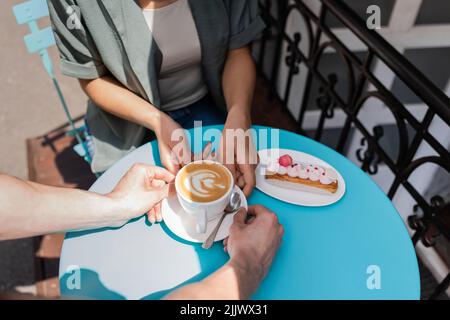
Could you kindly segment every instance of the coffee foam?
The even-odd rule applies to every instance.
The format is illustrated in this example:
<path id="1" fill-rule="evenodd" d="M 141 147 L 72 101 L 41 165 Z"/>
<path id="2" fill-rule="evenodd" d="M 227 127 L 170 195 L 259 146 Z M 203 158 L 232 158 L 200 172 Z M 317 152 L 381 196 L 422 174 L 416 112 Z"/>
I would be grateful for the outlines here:
<path id="1" fill-rule="evenodd" d="M 218 164 L 202 163 L 197 164 L 192 164 L 185 168 L 181 174 L 181 177 L 179 183 L 180 190 L 184 196 L 193 201 L 200 202 L 210 202 L 219 199 L 227 193 L 230 187 L 230 178 L 225 168 Z"/>

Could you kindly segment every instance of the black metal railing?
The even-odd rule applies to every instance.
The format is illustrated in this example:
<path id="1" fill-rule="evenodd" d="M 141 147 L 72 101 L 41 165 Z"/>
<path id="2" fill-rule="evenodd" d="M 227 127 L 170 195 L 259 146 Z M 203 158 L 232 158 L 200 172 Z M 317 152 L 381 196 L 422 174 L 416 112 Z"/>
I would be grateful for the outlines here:
<path id="1" fill-rule="evenodd" d="M 338 109 L 345 116 L 339 129 L 338 138 L 333 148 L 346 155 L 350 138 L 355 130 L 362 135 L 356 157 L 364 171 L 372 175 L 377 174 L 381 163 L 392 172 L 393 180 L 387 190 L 388 197 L 392 200 L 402 188 L 416 204 L 408 221 L 414 233 L 412 238 L 415 246 L 420 240 L 427 246 L 434 245 L 427 234 L 431 227 L 450 240 L 450 229 L 442 221 L 449 209 L 441 195 L 428 196 L 410 180 L 411 175 L 430 163 L 438 167 L 450 178 L 450 153 L 447 146 L 440 143 L 440 138 L 430 131 L 432 121 L 439 117 L 446 126 L 450 126 L 450 99 L 413 65 L 376 32 L 368 29 L 365 22 L 341 0 L 321 0 L 320 14 L 316 14 L 300 0 L 260 0 L 260 6 L 263 17 L 268 27 L 254 46 L 260 76 L 270 85 L 272 97 L 288 110 L 288 105 L 292 103 L 292 93 L 296 91 L 295 81 L 304 71 L 303 94 L 298 114 L 291 114 L 298 124 L 298 132 L 321 141 L 326 128 L 325 123 L 334 117 Z M 390 89 L 373 72 L 374 61 L 381 61 L 413 92 L 424 105 L 424 115 L 422 119 L 410 111 Z M 395 123 L 396 139 L 390 143 L 396 150 L 390 153 L 381 141 L 385 136 L 384 126 L 380 124 L 369 126 L 358 117 L 368 101 L 373 99 L 378 100 L 380 108 L 387 108 Z M 332 15 L 337 20 L 365 45 L 363 53 L 350 50 L 327 23 Z M 324 73 L 321 62 L 326 52 L 335 52 L 343 66 L 344 74 Z M 312 104 L 319 113 L 318 122 L 313 131 L 304 129 L 305 116 Z M 436 298 L 448 288 L 450 281 L 450 274 L 436 289 L 430 298 Z M 302 26 L 294 30 L 286 23 L 296 14 Z M 432 150 L 424 155 L 417 152 L 424 143 Z M 284 88 L 280 89 L 280 82 L 284 82 Z M 340 85 L 343 80 L 346 85 Z"/>

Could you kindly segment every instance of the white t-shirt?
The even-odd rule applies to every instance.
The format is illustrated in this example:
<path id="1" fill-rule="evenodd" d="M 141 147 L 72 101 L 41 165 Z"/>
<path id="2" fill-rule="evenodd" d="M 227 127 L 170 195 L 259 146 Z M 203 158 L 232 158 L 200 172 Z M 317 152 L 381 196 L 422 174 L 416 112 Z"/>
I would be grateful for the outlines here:
<path id="1" fill-rule="evenodd" d="M 203 77 L 201 63 L 201 49 L 198 34 L 189 4 L 187 0 L 179 0 L 167 6 L 156 9 L 143 9 L 144 16 L 156 42 L 160 49 L 163 57 L 161 70 L 159 80 L 159 85 L 162 105 L 161 109 L 165 111 L 171 111 L 185 107 L 201 99 L 206 95 L 208 90 Z"/>

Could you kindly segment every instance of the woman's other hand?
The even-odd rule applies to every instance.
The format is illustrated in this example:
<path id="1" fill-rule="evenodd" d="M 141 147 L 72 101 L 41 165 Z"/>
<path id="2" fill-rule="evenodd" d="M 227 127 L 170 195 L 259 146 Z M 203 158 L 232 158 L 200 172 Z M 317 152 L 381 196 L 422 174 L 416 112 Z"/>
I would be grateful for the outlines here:
<path id="1" fill-rule="evenodd" d="M 250 116 L 246 116 L 240 109 L 231 109 L 229 111 L 222 135 L 219 160 L 229 168 L 235 178 L 235 182 L 243 191 L 246 197 L 250 195 L 255 187 L 256 181 L 255 171 L 258 163 L 258 158 L 254 143 L 249 130 L 251 126 Z"/>
<path id="2" fill-rule="evenodd" d="M 188 164 L 192 158 L 190 145 L 184 130 L 181 126 L 166 114 L 161 112 L 159 124 L 153 129 L 156 135 L 162 165 L 173 174 L 176 174 L 182 166 Z"/>

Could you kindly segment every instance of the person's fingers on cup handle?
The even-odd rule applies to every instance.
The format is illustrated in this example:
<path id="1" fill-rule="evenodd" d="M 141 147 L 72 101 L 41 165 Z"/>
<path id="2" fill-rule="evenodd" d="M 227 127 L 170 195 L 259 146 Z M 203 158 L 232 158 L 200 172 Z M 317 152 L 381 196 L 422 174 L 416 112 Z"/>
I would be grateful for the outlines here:
<path id="1" fill-rule="evenodd" d="M 159 222 L 158 219 L 158 213 L 159 215 L 158 208 L 158 204 L 156 204 L 156 206 L 155 204 L 153 208 L 155 223 Z"/>
<path id="2" fill-rule="evenodd" d="M 192 158 L 193 154 L 189 140 L 186 135 L 184 137 L 182 142 L 184 143 L 185 150 L 189 150 L 187 154 L 185 156 L 184 151 L 182 157 L 183 162 L 182 160 L 183 165 L 186 165 L 192 162 Z"/>
<path id="3" fill-rule="evenodd" d="M 218 162 L 221 162 L 218 160 L 217 153 L 215 151 L 211 151 L 213 152 L 210 152 L 208 156 L 205 158 L 203 159 L 206 160 Z"/>
<path id="4" fill-rule="evenodd" d="M 190 160 L 189 164 L 190 163 L 201 160 L 203 159 L 202 152 L 198 153 L 193 153 L 195 152 L 191 151 L 190 156 Z M 189 163 L 183 163 L 181 167 L 182 168 Z"/>
<path id="5" fill-rule="evenodd" d="M 179 134 L 175 137 L 171 136 L 171 141 L 172 147 L 166 144 L 166 148 L 170 153 L 170 157 L 174 166 L 178 169 L 174 172 L 175 174 L 183 167 L 191 162 L 193 157 L 190 146 L 189 141 L 183 129 L 179 128 L 184 133 Z M 172 146 L 179 146 L 182 147 L 180 149 L 176 148 L 177 153 L 173 152 Z"/>
<path id="6" fill-rule="evenodd" d="M 159 147 L 161 162 L 166 169 L 173 174 L 175 174 L 179 171 L 180 167 L 180 162 L 175 156 L 172 152 L 169 147 L 162 143 Z"/>
<path id="7" fill-rule="evenodd" d="M 185 142 L 185 146 L 181 155 L 175 155 L 176 159 L 176 162 L 179 164 L 178 169 L 179 170 L 190 163 L 193 162 L 193 158 L 194 160 L 196 156 L 191 150 L 189 144 L 186 144 Z M 190 150 L 185 154 L 184 152 L 185 150 Z"/>
<path id="8" fill-rule="evenodd" d="M 198 154 L 196 154 L 193 152 L 191 152 L 191 162 L 193 162 L 197 160 L 198 156 Z M 182 168 L 185 166 L 183 165 L 180 167 Z"/>
<path id="9" fill-rule="evenodd" d="M 154 224 L 156 221 L 155 211 L 153 207 L 152 210 L 151 208 L 148 214 L 148 219 L 151 224 Z"/>
<path id="10" fill-rule="evenodd" d="M 152 171 L 157 176 L 166 180 L 155 179 L 150 180 L 150 190 L 147 191 L 152 193 L 151 195 L 154 199 L 154 201 L 158 202 L 169 196 L 170 190 L 170 185 L 174 179 L 174 177 L 171 173 L 166 170 L 162 168 L 157 168 Z"/>
<path id="11" fill-rule="evenodd" d="M 173 173 L 166 169 L 161 167 L 148 165 L 147 168 L 148 173 L 149 171 L 149 175 L 152 179 L 161 180 L 166 183 L 170 183 L 171 182 L 175 179 L 175 175 Z"/>
<path id="12" fill-rule="evenodd" d="M 214 151 L 213 151 L 208 158 L 208 160 L 215 161 L 217 161 L 217 153 Z"/>
<path id="13" fill-rule="evenodd" d="M 208 142 L 205 146 L 202 153 L 202 159 L 208 159 L 211 153 L 212 149 L 212 143 L 210 142 Z"/>
<path id="14" fill-rule="evenodd" d="M 203 152 L 198 153 L 196 154 L 192 152 L 191 155 L 191 161 L 189 162 L 201 161 L 199 160 L 204 160 L 203 153 Z M 184 164 L 183 167 L 185 166 Z"/>
<path id="15" fill-rule="evenodd" d="M 176 193 L 175 182 L 172 182 L 167 185 L 166 197 L 171 197 L 175 195 L 176 195 Z"/>
<path id="16" fill-rule="evenodd" d="M 235 183 L 237 184 L 237 175 L 236 166 L 233 164 L 226 164 L 222 162 L 223 165 L 229 169 L 232 175 L 234 182 Z"/>
<path id="17" fill-rule="evenodd" d="M 243 189 L 245 186 L 245 180 L 243 175 L 242 174 L 238 176 L 237 179 L 237 186 L 241 189 Z"/>
<path id="18" fill-rule="evenodd" d="M 158 144 L 160 155 L 161 162 L 165 168 L 169 171 L 174 174 L 176 173 L 176 167 L 174 162 L 176 159 L 175 160 L 175 155 L 171 152 L 170 148 L 165 144 L 161 142 Z"/>
<path id="19" fill-rule="evenodd" d="M 189 163 L 189 162 L 184 163 L 183 159 L 180 159 L 176 157 L 175 158 L 172 162 L 175 168 L 175 170 L 176 171 L 172 172 L 175 176 L 178 172 L 178 171 L 182 169 L 185 165 Z"/>
<path id="20" fill-rule="evenodd" d="M 153 203 L 158 203 L 165 199 L 174 194 L 174 183 L 171 183 L 167 184 L 164 182 L 160 180 L 153 180 L 152 183 L 153 184 L 155 183 L 162 184 L 157 187 L 153 187 L 153 189 L 149 191 L 150 195 L 149 194 L 149 199 L 153 199 Z"/>
<path id="21" fill-rule="evenodd" d="M 149 165 L 141 163 L 135 163 L 132 167 L 127 173 L 127 175 L 133 174 L 136 175 L 140 175 L 141 178 L 144 178 L 151 181 L 151 180 L 155 179 L 162 180 L 166 182 L 168 182 L 172 181 L 175 177 L 174 175 L 167 170 L 163 168 L 151 165 Z"/>
<path id="22" fill-rule="evenodd" d="M 168 184 L 165 181 L 157 179 L 152 179 L 150 182 L 150 184 L 151 188 L 156 189 L 161 189 Z"/>
<path id="23" fill-rule="evenodd" d="M 236 183 L 236 166 L 234 162 L 230 163 L 229 163 L 231 159 L 227 159 L 227 148 L 226 143 L 227 142 L 222 139 L 217 156 L 217 160 L 229 169 Z M 229 151 L 234 153 L 234 151 L 233 150 Z"/>
<path id="24" fill-rule="evenodd" d="M 161 222 L 163 220 L 161 208 L 161 202 L 159 202 L 155 207 L 155 212 L 156 220 L 157 222 Z"/>

